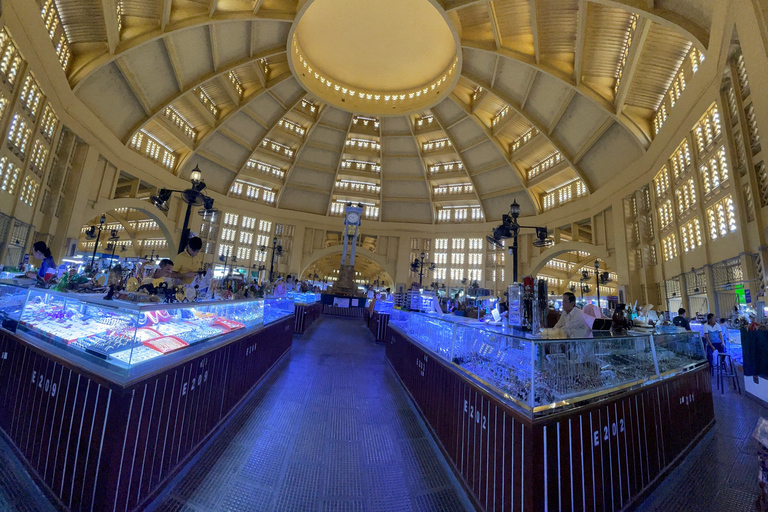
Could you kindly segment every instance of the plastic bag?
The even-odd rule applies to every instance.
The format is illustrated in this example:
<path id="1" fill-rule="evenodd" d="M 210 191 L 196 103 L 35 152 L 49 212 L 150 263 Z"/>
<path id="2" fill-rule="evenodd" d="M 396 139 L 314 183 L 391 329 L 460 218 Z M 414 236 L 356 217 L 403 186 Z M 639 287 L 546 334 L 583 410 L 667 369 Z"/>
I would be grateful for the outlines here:
<path id="1" fill-rule="evenodd" d="M 759 419 L 756 427 L 751 436 L 756 439 L 767 451 L 768 449 L 768 420 L 761 417 Z"/>

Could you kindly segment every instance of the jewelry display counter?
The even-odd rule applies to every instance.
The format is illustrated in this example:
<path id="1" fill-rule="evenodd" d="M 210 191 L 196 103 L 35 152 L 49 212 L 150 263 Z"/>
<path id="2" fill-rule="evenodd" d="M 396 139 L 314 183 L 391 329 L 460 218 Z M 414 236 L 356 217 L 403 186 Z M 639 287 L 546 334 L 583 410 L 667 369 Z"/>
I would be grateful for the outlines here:
<path id="1" fill-rule="evenodd" d="M 453 316 L 393 311 L 387 338 L 386 355 L 446 455 L 472 495 L 479 511 L 578 510 L 619 511 L 630 505 L 662 476 L 714 423 L 710 374 L 702 342 L 696 333 L 608 336 L 579 339 L 545 339 Z"/>
<path id="2" fill-rule="evenodd" d="M 294 321 L 292 301 L 286 299 L 174 304 L 133 304 L 30 288 L 20 315 L 17 333 L 0 329 L 0 427 L 47 496 L 62 508 L 75 511 L 139 509 L 155 497 L 291 347 Z"/>
<path id="3" fill-rule="evenodd" d="M 377 342 L 384 342 L 386 339 L 389 321 L 393 308 L 393 303 L 385 301 L 376 301 L 372 312 L 367 308 L 364 314 L 364 320 L 366 325 L 374 336 Z M 369 306 L 372 299 L 369 299 Z"/>
<path id="4" fill-rule="evenodd" d="M 293 300 L 295 305 L 295 321 L 294 330 L 295 334 L 303 334 L 319 317 L 322 311 L 322 305 L 320 302 L 320 294 L 309 292 L 305 293 L 295 292 L 288 292 L 288 298 Z"/>

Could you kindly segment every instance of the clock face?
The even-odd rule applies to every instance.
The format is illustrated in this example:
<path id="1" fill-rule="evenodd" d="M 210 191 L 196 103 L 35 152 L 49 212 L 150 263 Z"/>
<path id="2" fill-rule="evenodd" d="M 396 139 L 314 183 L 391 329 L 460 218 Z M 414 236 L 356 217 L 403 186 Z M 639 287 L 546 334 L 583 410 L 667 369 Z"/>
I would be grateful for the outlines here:
<path id="1" fill-rule="evenodd" d="M 347 221 L 351 224 L 356 224 L 359 220 L 359 214 L 355 212 L 352 212 L 347 215 Z"/>

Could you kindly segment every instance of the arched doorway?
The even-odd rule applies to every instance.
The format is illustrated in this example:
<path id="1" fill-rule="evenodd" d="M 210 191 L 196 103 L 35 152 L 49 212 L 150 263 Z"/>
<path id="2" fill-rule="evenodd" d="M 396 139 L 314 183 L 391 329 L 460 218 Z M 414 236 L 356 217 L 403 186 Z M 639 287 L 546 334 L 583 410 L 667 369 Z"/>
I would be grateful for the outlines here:
<path id="1" fill-rule="evenodd" d="M 577 301 L 580 305 L 597 304 L 599 294 L 601 307 L 606 308 L 613 307 L 618 301 L 618 277 L 609 261 L 587 249 L 594 248 L 588 244 L 579 244 L 585 246 L 571 251 L 566 247 L 553 247 L 541 255 L 531 273 L 539 278 L 547 281 L 551 296 L 557 297 L 568 291 L 573 292 L 576 296 Z M 599 264 L 598 277 L 596 277 L 595 262 Z"/>
<path id="2" fill-rule="evenodd" d="M 335 281 L 339 271 L 341 262 L 341 246 L 326 248 L 307 265 L 306 265 L 298 277 L 303 280 Z M 355 266 L 356 278 L 359 284 L 374 284 L 378 282 L 378 286 L 384 288 L 393 288 L 394 282 L 389 273 L 381 264 L 372 257 L 373 253 L 358 248 L 356 252 Z"/>

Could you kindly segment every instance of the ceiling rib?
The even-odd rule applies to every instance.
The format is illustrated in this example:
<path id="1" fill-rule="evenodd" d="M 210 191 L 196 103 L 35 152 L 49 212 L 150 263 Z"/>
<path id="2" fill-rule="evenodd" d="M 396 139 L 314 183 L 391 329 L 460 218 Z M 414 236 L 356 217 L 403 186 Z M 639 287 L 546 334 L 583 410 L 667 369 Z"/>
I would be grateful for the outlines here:
<path id="1" fill-rule="evenodd" d="M 533 38 L 534 52 L 535 63 L 540 64 L 540 51 L 539 32 L 537 10 L 537 4 L 536 0 L 529 0 L 529 5 L 531 29 L 532 34 Z"/>
<path id="2" fill-rule="evenodd" d="M 595 144 L 615 122 L 613 118 L 607 118 L 603 123 L 592 135 L 577 153 L 573 157 L 573 162 L 578 163 L 583 157 Z"/>
<path id="3" fill-rule="evenodd" d="M 623 111 L 626 98 L 631 86 L 633 77 L 652 24 L 648 19 L 641 17 L 638 22 L 624 66 L 615 101 L 615 107 L 617 114 Z"/>
<path id="4" fill-rule="evenodd" d="M 576 40 L 574 54 L 574 63 L 573 80 L 576 87 L 579 87 L 581 84 L 583 60 L 587 26 L 587 13 L 588 5 L 587 0 L 578 0 L 577 23 L 577 27 Z"/>
<path id="5" fill-rule="evenodd" d="M 110 54 L 114 54 L 116 48 L 119 43 L 120 35 L 117 20 L 117 4 L 116 0 L 102 0 L 103 15 L 105 22 L 107 37 L 108 48 Z"/>
<path id="6" fill-rule="evenodd" d="M 135 133 L 146 125 L 151 120 L 156 116 L 162 115 L 166 108 L 187 95 L 194 96 L 193 91 L 197 88 L 216 79 L 218 77 L 224 75 L 230 71 L 249 63 L 255 60 L 250 58 L 238 61 L 217 73 L 213 74 L 208 74 L 198 78 L 194 83 L 188 85 L 185 89 L 170 97 L 162 104 L 154 110 L 148 113 L 148 118 L 141 121 L 129 131 L 122 143 L 127 144 Z M 286 49 L 273 49 L 268 51 L 274 55 L 278 55 L 284 53 Z M 193 104 L 200 101 L 195 98 L 191 98 Z M 206 116 L 209 120 L 212 115 L 209 111 Z M 213 126 L 219 121 L 214 118 Z"/>
<path id="7" fill-rule="evenodd" d="M 284 184 L 278 192 L 277 198 L 274 206 L 279 207 L 282 196 L 288 185 L 288 181 L 298 161 L 300 156 L 307 144 L 314 130 L 326 111 L 326 108 L 321 108 L 315 119 L 312 122 L 306 133 L 306 137 L 303 144 L 299 146 L 294 155 L 294 159 L 285 173 Z M 304 94 L 299 100 L 305 98 L 308 94 Z M 291 188 L 299 188 L 295 183 Z M 322 193 L 326 193 L 326 191 L 318 189 Z"/>
<path id="8" fill-rule="evenodd" d="M 571 88 L 566 94 L 565 98 L 564 98 L 560 108 L 553 119 L 550 123 L 548 127 L 547 134 L 551 135 L 556 126 L 559 122 L 569 106 L 574 97 L 575 97 L 576 91 Z"/>
<path id="9" fill-rule="evenodd" d="M 152 116 L 153 112 L 146 97 L 140 87 L 136 77 L 126 64 L 123 59 L 118 59 L 115 63 L 126 82 L 126 83 L 147 115 Z"/>
<path id="10" fill-rule="evenodd" d="M 433 115 L 435 120 L 443 130 L 446 136 L 455 150 L 458 158 L 462 164 L 468 179 L 472 185 L 474 194 L 483 213 L 483 217 L 487 219 L 487 214 L 486 209 L 481 199 L 474 179 L 470 173 L 470 170 L 463 156 L 459 151 L 454 138 L 446 128 L 437 111 L 432 110 Z M 430 188 L 430 200 L 431 198 L 432 191 Z"/>
<path id="11" fill-rule="evenodd" d="M 421 165 L 423 170 L 423 174 L 427 189 L 427 193 L 430 206 L 430 223 L 435 225 L 436 219 L 436 215 L 432 193 L 432 186 L 429 179 L 428 167 L 424 159 L 421 146 L 420 148 L 420 143 L 413 129 L 413 120 L 410 116 L 406 121 L 407 121 L 411 135 L 417 146 L 417 151 Z M 382 184 L 382 190 L 383 188 L 383 182 Z"/>
<path id="12" fill-rule="evenodd" d="M 216 32 L 213 24 L 208 24 L 208 30 L 210 45 L 211 60 L 214 72 L 218 71 L 219 65 L 218 50 L 218 44 Z"/>
<path id="13" fill-rule="evenodd" d="M 340 148 L 333 180 L 331 186 L 331 191 L 329 195 L 326 211 L 326 216 L 330 216 L 331 208 L 333 201 L 333 193 L 335 189 L 335 184 L 338 179 L 339 171 L 343 159 L 344 151 L 350 133 L 354 118 L 354 115 L 350 115 L 349 121 L 347 127 L 342 143 L 341 150 Z M 383 188 L 381 180 L 379 180 L 381 190 Z M 383 206 L 381 203 L 380 208 Z M 380 217 L 381 215 L 381 209 L 380 210 Z"/>
<path id="14" fill-rule="evenodd" d="M 162 0 L 162 10 L 161 19 L 160 34 L 164 33 L 170 21 L 171 10 L 172 6 L 172 0 Z"/>
<path id="15" fill-rule="evenodd" d="M 491 28 L 493 35 L 494 40 L 497 50 L 502 47 L 502 41 L 498 21 L 496 14 L 495 5 L 493 1 L 489 1 L 487 4 L 488 15 L 490 19 L 491 24 Z"/>
<path id="16" fill-rule="evenodd" d="M 578 176 L 586 186 L 588 193 L 592 193 L 593 189 L 585 176 L 584 172 L 574 163 L 572 159 L 560 144 L 553 140 L 551 136 L 547 135 L 547 130 L 537 122 L 535 122 L 531 116 L 527 116 L 515 102 L 504 93 L 496 89 L 492 88 L 480 78 L 476 77 L 463 70 L 462 76 L 477 85 L 480 85 L 486 88 L 495 96 L 500 100 L 510 106 L 511 109 L 524 116 L 530 125 L 536 128 L 540 133 L 546 137 L 550 144 L 561 153 L 563 157 L 571 166 Z"/>
<path id="17" fill-rule="evenodd" d="M 170 43 L 168 38 L 163 38 L 164 47 L 169 58 L 174 75 L 179 91 L 184 91 L 184 84 L 181 75 L 180 70 L 179 61 L 174 48 Z"/>

